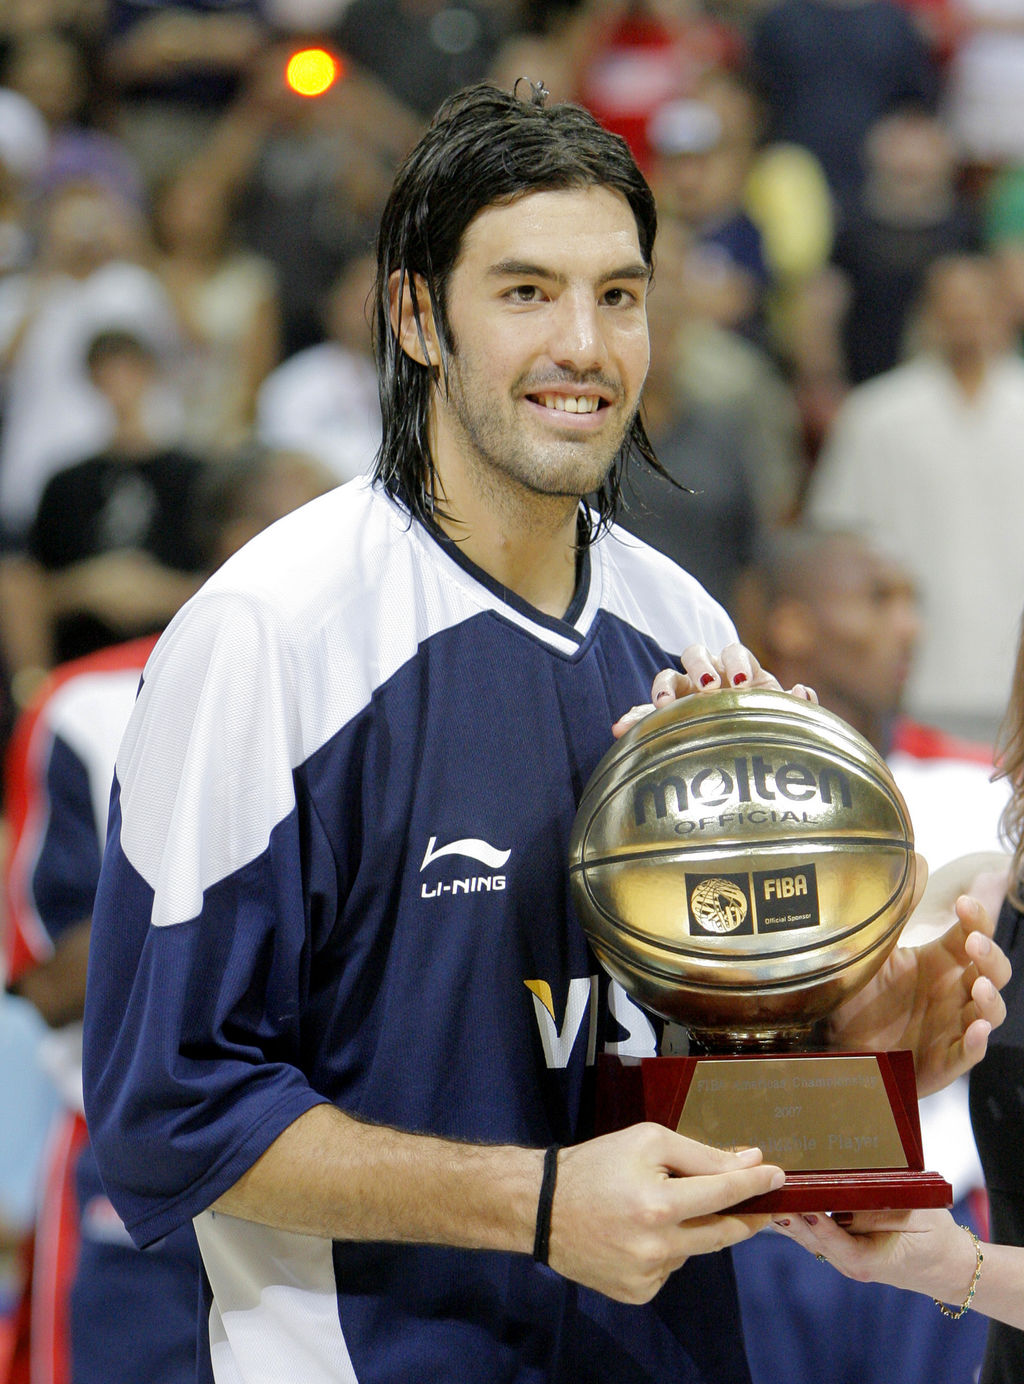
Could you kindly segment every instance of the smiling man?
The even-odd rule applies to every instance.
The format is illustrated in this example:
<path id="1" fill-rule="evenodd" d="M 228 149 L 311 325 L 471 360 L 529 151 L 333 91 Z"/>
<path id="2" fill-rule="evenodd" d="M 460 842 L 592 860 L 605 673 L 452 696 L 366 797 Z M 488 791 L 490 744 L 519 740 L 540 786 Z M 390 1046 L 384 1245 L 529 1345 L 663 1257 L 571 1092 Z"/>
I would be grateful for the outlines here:
<path id="1" fill-rule="evenodd" d="M 625 146 L 578 108 L 526 102 L 484 85 L 450 99 L 400 170 L 379 231 L 375 311 L 384 436 L 373 479 L 352 482 L 272 528 L 225 565 L 172 625 L 153 654 L 118 761 L 109 838 L 92 936 L 84 1068 L 90 1127 L 110 1195 L 140 1245 L 193 1218 L 205 1267 L 202 1331 L 205 1378 L 240 1383 L 579 1381 L 747 1384 L 732 1269 L 720 1250 L 763 1222 L 727 1209 L 783 1180 L 755 1151 L 727 1154 L 650 1125 L 592 1138 L 590 1087 L 596 1050 L 653 1054 L 653 1024 L 597 969 L 569 900 L 566 857 L 575 808 L 624 708 L 645 700 L 658 672 L 683 656 L 686 672 L 660 676 L 663 696 L 746 682 L 778 686 L 738 644 L 729 618 L 684 571 L 611 527 L 624 468 L 634 454 L 653 460 L 637 408 L 649 356 L 644 308 L 655 229 L 654 201 Z"/>

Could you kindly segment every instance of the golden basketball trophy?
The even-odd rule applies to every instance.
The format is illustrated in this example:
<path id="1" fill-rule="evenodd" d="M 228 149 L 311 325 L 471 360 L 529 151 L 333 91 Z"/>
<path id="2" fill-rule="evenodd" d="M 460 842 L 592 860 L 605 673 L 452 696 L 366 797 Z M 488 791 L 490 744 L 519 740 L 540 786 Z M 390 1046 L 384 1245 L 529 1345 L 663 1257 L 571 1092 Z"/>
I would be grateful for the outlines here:
<path id="1" fill-rule="evenodd" d="M 913 905 L 918 865 L 907 808 L 886 764 L 869 743 L 833 713 L 781 692 L 744 688 L 684 698 L 637 723 L 604 757 L 584 790 L 570 842 L 570 876 L 577 910 L 600 963 L 643 1008 L 688 1030 L 689 1055 L 646 1058 L 599 1057 L 598 1124 L 603 1131 L 650 1118 L 720 1148 L 756 1145 L 787 1172 L 786 1187 L 745 1204 L 748 1210 L 830 1211 L 952 1205 L 951 1186 L 937 1174 L 925 1172 L 912 1053 L 840 1053 L 823 1050 L 818 1037 L 829 1014 L 870 980 L 886 960 Z"/>

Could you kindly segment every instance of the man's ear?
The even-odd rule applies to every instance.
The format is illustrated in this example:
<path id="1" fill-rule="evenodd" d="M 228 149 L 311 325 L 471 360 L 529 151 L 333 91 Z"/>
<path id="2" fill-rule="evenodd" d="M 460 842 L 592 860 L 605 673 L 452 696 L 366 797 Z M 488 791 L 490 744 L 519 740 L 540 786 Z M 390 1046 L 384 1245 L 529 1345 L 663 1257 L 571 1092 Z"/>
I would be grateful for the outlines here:
<path id="1" fill-rule="evenodd" d="M 389 299 L 391 324 L 401 348 L 412 360 L 429 367 L 438 367 L 442 360 L 428 291 L 422 276 L 404 274 L 397 269 L 391 275 L 389 281 Z M 419 314 L 414 310 L 414 302 Z"/>

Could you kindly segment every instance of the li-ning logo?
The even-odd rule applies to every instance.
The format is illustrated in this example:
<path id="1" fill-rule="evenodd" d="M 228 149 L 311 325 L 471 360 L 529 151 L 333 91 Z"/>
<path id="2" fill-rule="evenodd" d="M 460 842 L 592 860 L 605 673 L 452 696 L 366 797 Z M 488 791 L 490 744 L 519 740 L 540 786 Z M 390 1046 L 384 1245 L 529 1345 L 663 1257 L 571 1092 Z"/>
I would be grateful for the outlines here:
<path id="1" fill-rule="evenodd" d="M 511 849 L 501 850 L 478 838 L 462 838 L 436 848 L 437 837 L 430 836 L 420 870 L 420 874 L 436 861 L 444 857 L 457 856 L 467 857 L 478 862 L 492 871 L 499 871 L 510 859 Z M 492 873 L 485 875 L 475 875 L 438 882 L 431 887 L 425 881 L 421 886 L 421 897 L 425 899 L 451 895 L 504 891 L 506 887 L 506 877 L 502 874 Z"/>
<path id="2" fill-rule="evenodd" d="M 837 801 L 847 808 L 852 806 L 851 782 L 843 772 L 831 766 L 824 767 L 818 774 L 809 764 L 789 761 L 777 767 L 760 755 L 735 758 L 729 768 L 723 765 L 703 766 L 688 778 L 681 774 L 647 777 L 637 784 L 633 798 L 634 820 L 638 828 L 647 821 L 649 805 L 658 819 L 668 817 L 670 797 L 674 801 L 676 813 L 685 813 L 692 808 L 719 807 L 729 803 L 775 803 L 781 799 L 790 803 L 805 803 L 817 797 L 822 804 L 833 804 Z"/>

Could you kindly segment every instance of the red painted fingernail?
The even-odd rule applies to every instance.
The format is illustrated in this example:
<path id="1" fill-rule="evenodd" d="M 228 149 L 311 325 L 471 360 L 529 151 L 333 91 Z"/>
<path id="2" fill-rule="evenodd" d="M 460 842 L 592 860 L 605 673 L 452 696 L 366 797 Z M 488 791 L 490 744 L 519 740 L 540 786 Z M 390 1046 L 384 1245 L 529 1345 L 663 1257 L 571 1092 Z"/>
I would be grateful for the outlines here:
<path id="1" fill-rule="evenodd" d="M 816 1226 L 818 1222 L 818 1217 L 813 1214 L 805 1214 L 802 1218 L 808 1226 Z"/>
<path id="2" fill-rule="evenodd" d="M 748 679 L 746 674 L 741 672 L 734 675 L 733 680 L 733 685 L 740 685 L 746 682 Z"/>
<path id="3" fill-rule="evenodd" d="M 781 1227 L 787 1227 L 791 1224 L 789 1219 L 777 1219 L 774 1223 Z"/>
<path id="4" fill-rule="evenodd" d="M 853 1213 L 847 1212 L 835 1212 L 832 1217 L 833 1221 L 841 1227 L 849 1227 L 853 1222 L 854 1218 Z"/>
<path id="5" fill-rule="evenodd" d="M 700 678 L 700 686 L 705 687 L 715 681 L 714 674 L 706 673 Z"/>

